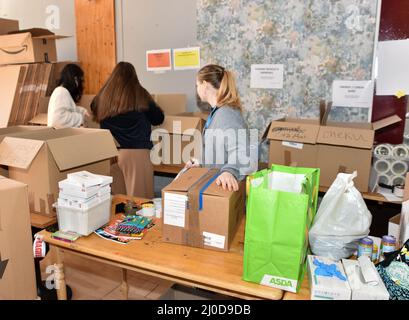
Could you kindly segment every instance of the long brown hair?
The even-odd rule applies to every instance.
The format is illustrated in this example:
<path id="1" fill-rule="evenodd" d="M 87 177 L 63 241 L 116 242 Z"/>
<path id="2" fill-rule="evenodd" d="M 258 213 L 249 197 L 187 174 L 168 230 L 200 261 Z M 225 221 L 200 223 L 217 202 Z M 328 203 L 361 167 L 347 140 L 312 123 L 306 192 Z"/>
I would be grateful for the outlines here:
<path id="1" fill-rule="evenodd" d="M 235 79 L 233 73 L 218 65 L 211 64 L 205 66 L 199 70 L 197 77 L 198 81 L 201 83 L 205 81 L 211 84 L 214 88 L 218 90 L 217 103 L 219 107 L 228 106 L 242 110 L 242 106 L 240 98 L 238 92 Z"/>
<path id="2" fill-rule="evenodd" d="M 102 120 L 133 111 L 142 112 L 148 110 L 150 101 L 153 101 L 152 97 L 145 88 L 142 87 L 137 76 L 134 66 L 132 64 L 125 62 L 120 62 L 114 69 L 111 75 L 93 101 L 92 106 L 92 110 L 96 121 L 101 122 Z"/>

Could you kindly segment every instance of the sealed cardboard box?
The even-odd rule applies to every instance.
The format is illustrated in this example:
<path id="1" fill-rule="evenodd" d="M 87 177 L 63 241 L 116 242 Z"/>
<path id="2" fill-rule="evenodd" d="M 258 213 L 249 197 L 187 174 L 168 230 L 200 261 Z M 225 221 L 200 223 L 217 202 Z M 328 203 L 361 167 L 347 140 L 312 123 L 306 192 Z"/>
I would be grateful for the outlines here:
<path id="1" fill-rule="evenodd" d="M 5 35 L 9 33 L 10 32 L 18 31 L 19 29 L 19 22 L 18 20 L 4 19 L 1 18 L 0 21 L 0 35 Z"/>
<path id="2" fill-rule="evenodd" d="M 58 182 L 66 179 L 68 173 L 83 171 L 104 175 L 110 175 L 110 159 L 119 155 L 112 136 L 108 130 L 86 129 L 67 129 L 55 130 L 51 128 L 46 128 L 42 130 L 35 131 L 16 137 L 6 137 L 0 145 L 0 164 L 9 167 L 9 176 L 13 179 L 27 184 L 29 188 L 29 202 L 31 212 L 55 216 L 53 205 L 57 201 L 59 191 Z"/>
<path id="3" fill-rule="evenodd" d="M 165 120 L 162 125 L 153 129 L 152 140 L 154 144 L 154 148 L 152 151 L 151 158 L 155 166 L 163 164 L 183 168 L 186 162 L 192 158 L 201 159 L 202 146 L 201 141 L 201 137 L 205 122 L 208 116 L 206 113 L 184 113 L 177 115 L 165 116 Z"/>
<path id="4" fill-rule="evenodd" d="M 336 262 L 328 258 L 308 255 L 308 265 L 309 279 L 311 291 L 311 300 L 351 300 L 351 290 L 343 266 L 341 262 Z"/>
<path id="5" fill-rule="evenodd" d="M 245 184 L 241 182 L 239 192 L 233 192 L 225 191 L 220 187 L 216 185 L 216 179 L 218 175 L 218 170 L 201 168 L 195 168 L 189 170 L 174 181 L 162 191 L 163 205 L 163 240 L 167 242 L 194 247 L 223 251 L 228 251 L 240 221 L 244 214 L 245 210 Z"/>
<path id="6" fill-rule="evenodd" d="M 38 28 L 34 28 L 32 29 L 22 30 L 5 35 L 0 36 L 0 64 L 16 64 L 42 62 L 53 62 L 57 61 L 56 40 L 66 37 L 56 35 L 49 30 Z"/>
<path id="7" fill-rule="evenodd" d="M 292 119 L 285 118 L 272 122 L 269 127 L 266 136 L 270 143 L 269 156 L 269 165 L 278 164 L 289 166 L 295 166 L 311 168 L 316 167 L 317 159 L 317 138 L 319 130 L 319 122 L 314 120 Z"/>
<path id="8" fill-rule="evenodd" d="M 36 300 L 37 294 L 33 254 L 30 216 L 28 200 L 28 189 L 26 184 L 0 177 L 0 201 L 1 205 L 0 214 L 0 300 Z"/>

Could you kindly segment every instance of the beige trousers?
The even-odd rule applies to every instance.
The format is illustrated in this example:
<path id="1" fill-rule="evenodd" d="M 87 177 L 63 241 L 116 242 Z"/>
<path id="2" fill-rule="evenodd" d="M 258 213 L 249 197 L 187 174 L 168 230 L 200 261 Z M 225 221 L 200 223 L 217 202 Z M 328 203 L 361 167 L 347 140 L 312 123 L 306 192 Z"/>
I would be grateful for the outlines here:
<path id="1" fill-rule="evenodd" d="M 125 194 L 129 196 L 139 197 L 147 199 L 153 199 L 154 195 L 154 173 L 153 166 L 150 159 L 150 150 L 144 149 L 119 149 L 118 163 L 111 166 L 111 172 L 114 178 L 115 190 L 113 185 L 113 194 Z M 117 170 L 118 166 L 120 170 Z"/>

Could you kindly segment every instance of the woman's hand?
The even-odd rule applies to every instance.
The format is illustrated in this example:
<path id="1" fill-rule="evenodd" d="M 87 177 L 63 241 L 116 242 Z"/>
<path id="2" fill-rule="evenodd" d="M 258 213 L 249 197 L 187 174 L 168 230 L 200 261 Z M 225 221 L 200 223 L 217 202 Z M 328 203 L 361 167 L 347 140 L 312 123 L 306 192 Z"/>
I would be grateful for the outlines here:
<path id="1" fill-rule="evenodd" d="M 185 168 L 186 169 L 196 168 L 200 167 L 200 164 L 198 160 L 196 159 L 192 159 L 186 163 Z"/>
<path id="2" fill-rule="evenodd" d="M 226 192 L 227 190 L 231 192 L 233 191 L 235 192 L 239 191 L 239 185 L 237 180 L 232 174 L 228 172 L 225 172 L 221 174 L 216 181 L 217 185 L 222 187 Z"/>

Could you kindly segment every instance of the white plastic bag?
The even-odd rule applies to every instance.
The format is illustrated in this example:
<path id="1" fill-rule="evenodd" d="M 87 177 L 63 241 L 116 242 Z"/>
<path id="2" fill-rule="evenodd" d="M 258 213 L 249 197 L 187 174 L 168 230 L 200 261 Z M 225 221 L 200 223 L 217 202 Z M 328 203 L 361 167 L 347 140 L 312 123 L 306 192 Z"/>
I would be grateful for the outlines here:
<path id="1" fill-rule="evenodd" d="M 360 192 L 354 186 L 353 180 L 357 175 L 356 171 L 354 174 L 348 174 L 340 173 L 324 197 L 319 208 L 311 229 L 309 233 L 311 249 L 315 255 L 327 257 L 337 260 L 348 258 L 357 250 L 359 240 L 369 235 L 372 216 L 365 203 Z"/>

